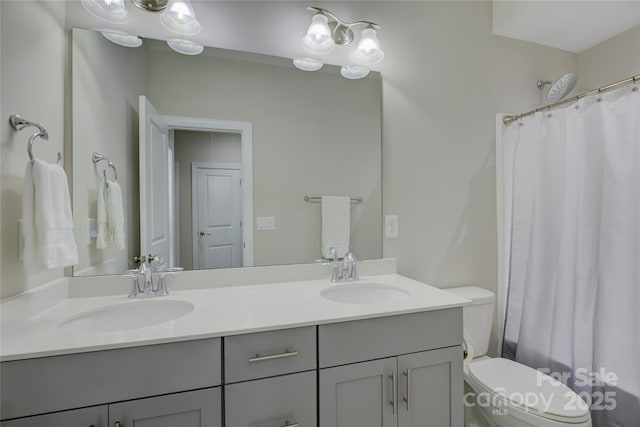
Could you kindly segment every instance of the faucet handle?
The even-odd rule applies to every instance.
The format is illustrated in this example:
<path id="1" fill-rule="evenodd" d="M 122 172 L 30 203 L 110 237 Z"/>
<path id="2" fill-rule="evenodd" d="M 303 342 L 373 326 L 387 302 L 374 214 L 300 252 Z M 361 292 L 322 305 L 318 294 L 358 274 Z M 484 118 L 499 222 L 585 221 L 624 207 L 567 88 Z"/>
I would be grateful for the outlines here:
<path id="1" fill-rule="evenodd" d="M 141 292 L 138 273 L 140 272 L 136 269 L 132 270 L 127 270 L 123 276 L 126 277 L 132 278 L 132 285 L 128 298 L 136 298 Z"/>

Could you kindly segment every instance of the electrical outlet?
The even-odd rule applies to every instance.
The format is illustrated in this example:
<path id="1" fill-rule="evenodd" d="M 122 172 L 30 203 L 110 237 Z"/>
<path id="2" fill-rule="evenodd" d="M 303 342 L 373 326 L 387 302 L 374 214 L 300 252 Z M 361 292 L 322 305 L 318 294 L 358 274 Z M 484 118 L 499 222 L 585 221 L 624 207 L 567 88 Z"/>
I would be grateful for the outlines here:
<path id="1" fill-rule="evenodd" d="M 385 215 L 385 238 L 399 238 L 399 230 L 398 215 Z"/>

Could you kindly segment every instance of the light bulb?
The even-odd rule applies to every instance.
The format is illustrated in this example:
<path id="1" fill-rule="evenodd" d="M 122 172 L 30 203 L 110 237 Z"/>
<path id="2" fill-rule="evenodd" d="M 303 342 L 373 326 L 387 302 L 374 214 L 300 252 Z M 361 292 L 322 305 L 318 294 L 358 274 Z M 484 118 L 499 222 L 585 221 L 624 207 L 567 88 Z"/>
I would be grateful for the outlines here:
<path id="1" fill-rule="evenodd" d="M 380 44 L 377 38 L 376 30 L 373 27 L 369 26 L 362 31 L 360 40 L 356 50 L 353 55 L 353 59 L 356 63 L 364 65 L 373 65 L 381 62 L 384 57 L 384 53 L 380 48 Z"/>
<path id="2" fill-rule="evenodd" d="M 195 35 L 199 33 L 201 29 L 201 25 L 196 18 L 193 8 L 189 0 L 170 0 L 165 10 L 160 16 L 160 21 L 164 27 L 171 31 L 182 35 L 189 36 Z"/>
<path id="3" fill-rule="evenodd" d="M 81 2 L 84 8 L 92 15 L 102 20 L 112 23 L 123 23 L 128 21 L 128 14 L 123 0 L 82 0 Z"/>
<path id="4" fill-rule="evenodd" d="M 335 48 L 335 43 L 332 37 L 328 24 L 328 19 L 324 14 L 318 13 L 312 17 L 312 22 L 308 29 L 306 34 L 302 41 L 303 46 L 311 52 L 319 54 L 325 54 L 330 52 Z"/>

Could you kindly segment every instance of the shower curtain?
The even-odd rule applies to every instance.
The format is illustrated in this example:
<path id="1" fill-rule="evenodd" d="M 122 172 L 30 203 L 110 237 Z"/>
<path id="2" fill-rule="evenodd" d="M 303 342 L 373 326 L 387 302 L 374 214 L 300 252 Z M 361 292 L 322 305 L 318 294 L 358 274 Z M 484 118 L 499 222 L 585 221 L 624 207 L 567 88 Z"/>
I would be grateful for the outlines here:
<path id="1" fill-rule="evenodd" d="M 505 170 L 512 170 L 511 233 L 509 255 L 508 292 L 502 355 L 535 368 L 546 369 L 577 392 L 590 404 L 594 426 L 609 427 L 640 427 L 640 91 L 629 85 L 610 92 L 585 98 L 565 108 L 537 114 L 512 125 L 516 127 L 503 132 L 504 144 L 512 144 L 512 164 Z"/>

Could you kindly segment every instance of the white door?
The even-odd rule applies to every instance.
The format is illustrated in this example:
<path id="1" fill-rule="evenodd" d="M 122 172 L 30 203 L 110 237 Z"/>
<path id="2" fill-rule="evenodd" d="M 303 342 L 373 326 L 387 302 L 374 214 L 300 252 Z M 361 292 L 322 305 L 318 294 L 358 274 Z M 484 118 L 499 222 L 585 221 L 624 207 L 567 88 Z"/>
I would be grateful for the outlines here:
<path id="1" fill-rule="evenodd" d="M 197 164 L 193 163 L 192 167 L 193 245 L 193 269 L 204 269 L 238 267 L 243 266 L 242 256 L 243 252 L 240 165 Z"/>
<path id="2" fill-rule="evenodd" d="M 139 128 L 140 208 L 141 255 L 145 256 L 149 254 L 162 256 L 169 263 L 171 259 L 171 237 L 170 192 L 171 186 L 169 168 L 169 130 L 162 117 L 145 96 L 139 96 Z"/>

